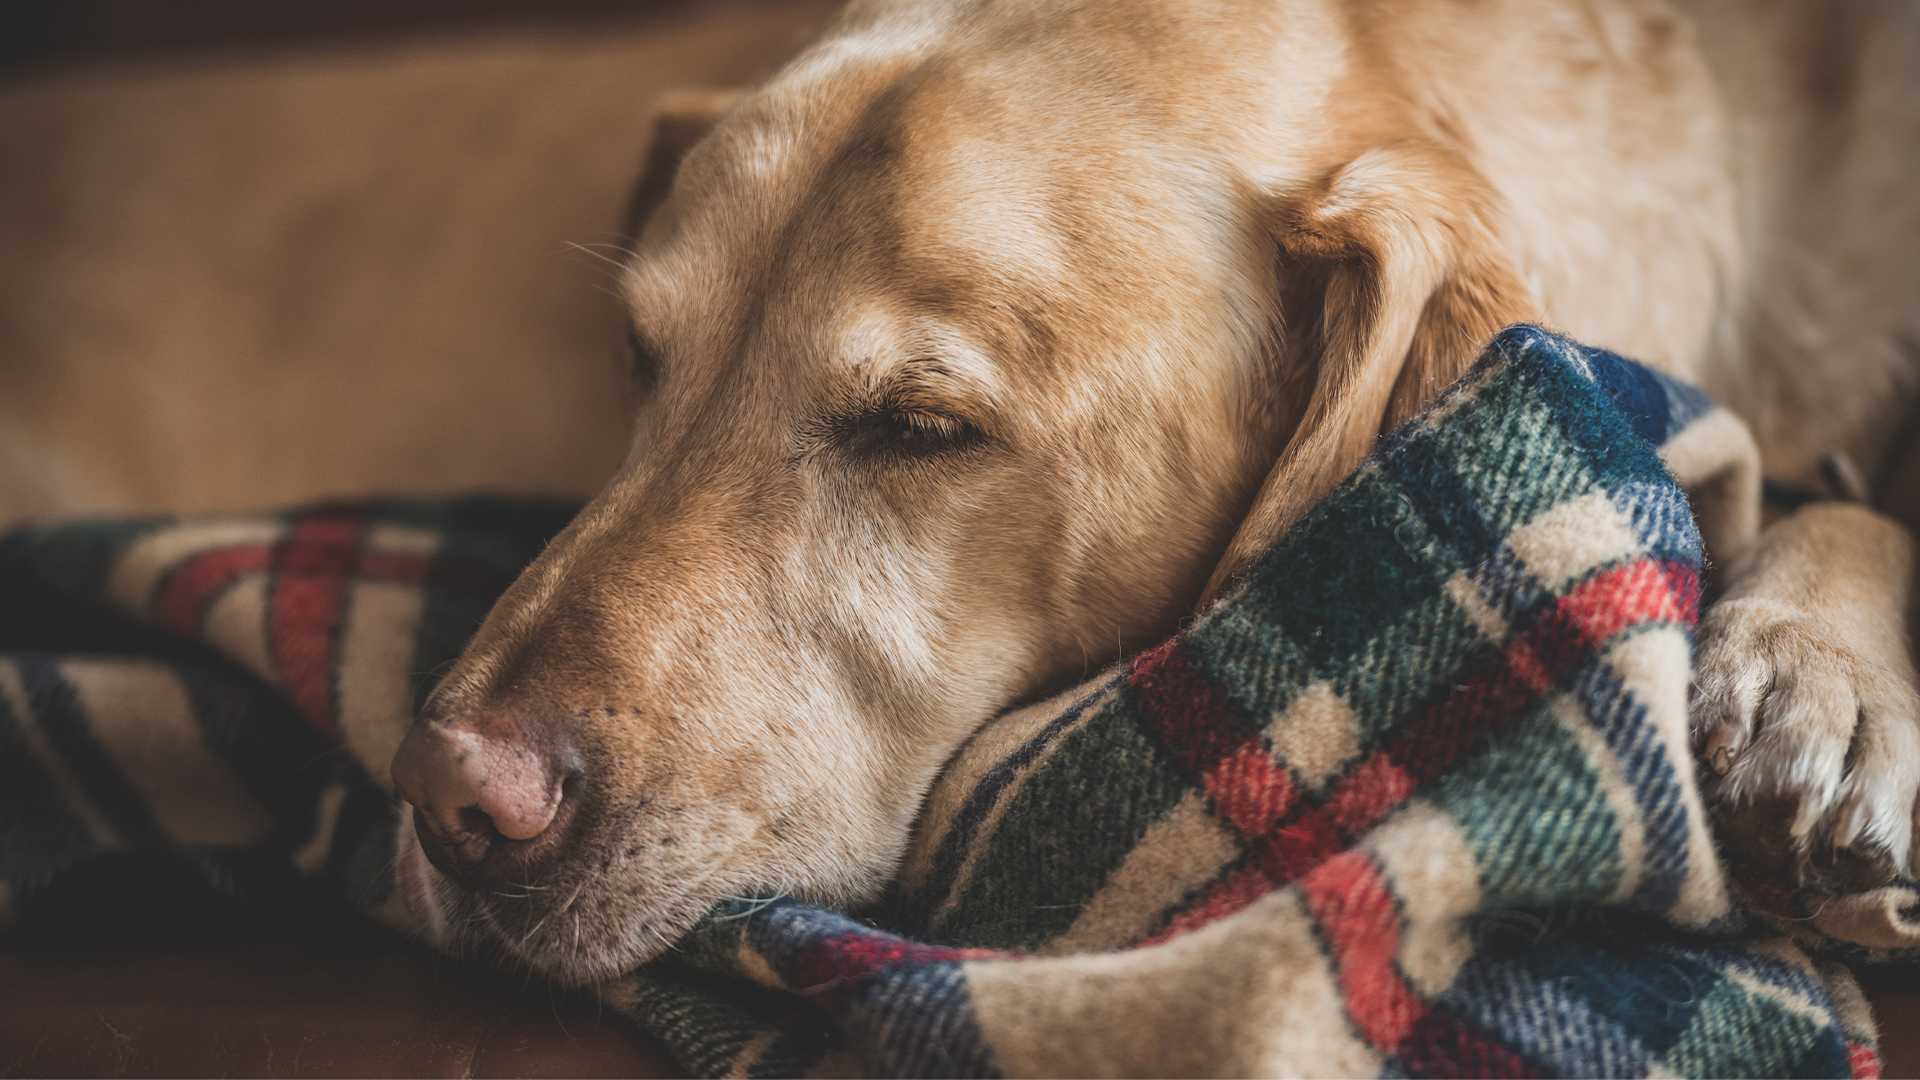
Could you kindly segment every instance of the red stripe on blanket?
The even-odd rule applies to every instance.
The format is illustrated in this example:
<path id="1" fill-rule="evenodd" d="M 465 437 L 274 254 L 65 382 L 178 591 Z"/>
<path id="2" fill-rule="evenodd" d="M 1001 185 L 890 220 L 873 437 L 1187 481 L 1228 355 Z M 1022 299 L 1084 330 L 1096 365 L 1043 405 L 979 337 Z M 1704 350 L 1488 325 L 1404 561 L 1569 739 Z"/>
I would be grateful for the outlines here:
<path id="1" fill-rule="evenodd" d="M 1406 1075 L 1433 1078 L 1531 1078 L 1542 1075 L 1518 1053 L 1487 1032 L 1457 1016 L 1443 1012 L 1429 1015 L 1415 1024 L 1408 1038 L 1401 1043 L 1396 1054 Z"/>
<path id="2" fill-rule="evenodd" d="M 337 742 L 340 736 L 333 702 L 332 683 L 338 634 L 345 612 L 347 593 L 360 557 L 360 547 L 368 522 L 368 508 L 357 506 L 331 506 L 295 523 L 288 535 L 273 546 L 271 568 L 274 575 L 268 617 L 268 647 L 291 697 L 315 726 Z"/>
<path id="3" fill-rule="evenodd" d="M 1256 863 L 1274 886 L 1285 885 L 1297 879 L 1348 846 L 1349 839 L 1325 813 L 1318 809 L 1302 805 L 1297 813 L 1255 843 Z"/>
<path id="4" fill-rule="evenodd" d="M 184 635 L 198 635 L 206 608 L 215 598 L 242 577 L 266 570 L 270 560 L 268 549 L 260 544 L 214 549 L 193 557 L 176 567 L 165 579 L 153 601 L 152 614 L 161 625 Z"/>
<path id="5" fill-rule="evenodd" d="M 1691 617 L 1685 598 L 1698 590 L 1697 577 L 1676 566 L 1642 559 L 1595 575 L 1563 596 L 1527 630 L 1505 646 L 1499 662 L 1484 669 L 1391 739 L 1386 755 L 1406 770 L 1411 787 L 1443 775 L 1475 741 L 1525 708 L 1529 700 L 1552 687 L 1623 630 L 1650 622 L 1689 622 Z M 1340 823 L 1352 833 L 1372 824 L 1361 815 L 1343 815 Z"/>
<path id="6" fill-rule="evenodd" d="M 1409 773 L 1384 752 L 1375 752 L 1336 787 L 1321 808 L 1346 835 L 1356 836 L 1375 824 L 1410 795 L 1414 786 Z"/>
<path id="7" fill-rule="evenodd" d="M 1286 769 L 1276 764 L 1272 753 L 1259 741 L 1251 741 L 1222 760 L 1201 778 L 1201 784 L 1214 801 L 1220 812 L 1244 837 L 1258 837 L 1269 831 L 1294 802 L 1296 794 Z"/>
<path id="8" fill-rule="evenodd" d="M 1382 1054 L 1392 1055 L 1428 1010 L 1397 970 L 1395 960 L 1401 941 L 1399 911 L 1378 866 L 1363 852 L 1346 852 L 1329 860 L 1300 881 L 1300 889 L 1328 947 L 1335 964 L 1347 1011 L 1360 1035 Z"/>
<path id="9" fill-rule="evenodd" d="M 1263 836 L 1246 838 L 1252 849 L 1252 859 L 1211 884 L 1200 899 L 1175 913 L 1162 928 L 1137 943 L 1143 946 L 1161 943 L 1244 909 L 1265 894 L 1308 873 L 1347 846 L 1347 837 L 1320 811 L 1303 805 L 1284 823 Z"/>
<path id="10" fill-rule="evenodd" d="M 359 576 L 409 584 L 416 584 L 427 580 L 433 568 L 433 560 L 424 556 L 367 550 L 359 552 L 355 571 Z"/>
<path id="11" fill-rule="evenodd" d="M 1882 1074 L 1882 1066 L 1876 1051 L 1871 1047 L 1861 1042 L 1849 1041 L 1847 1045 L 1850 1074 L 1853 1080 L 1879 1080 Z"/>
<path id="12" fill-rule="evenodd" d="M 1660 562 L 1641 560 L 1601 572 L 1572 589 L 1557 605 L 1557 612 L 1579 636 L 1585 649 L 1596 649 L 1628 627 L 1649 622 L 1683 623 L 1688 620 L 1680 597 L 1676 596 L 1673 581 Z"/>
<path id="13" fill-rule="evenodd" d="M 1251 747 L 1260 748 L 1264 740 L 1237 723 L 1221 692 L 1205 674 L 1194 670 L 1186 653 L 1184 637 L 1176 637 L 1139 656 L 1130 667 L 1128 682 L 1142 707 L 1151 715 L 1154 732 L 1194 777 L 1210 773 L 1221 760 Z"/>
<path id="14" fill-rule="evenodd" d="M 826 994 L 888 969 L 903 966 L 917 967 L 933 963 L 956 963 L 985 959 L 1020 959 L 1014 954 L 988 949 L 953 948 L 919 943 L 875 932 L 871 934 L 851 933 L 828 936 L 801 950 L 794 958 L 787 976 L 789 983 L 797 992 L 811 996 Z"/>
<path id="15" fill-rule="evenodd" d="M 1146 947 L 1161 944 L 1246 908 L 1274 889 L 1271 879 L 1257 866 L 1244 866 L 1233 871 L 1212 886 L 1204 897 L 1195 903 L 1178 910 L 1161 929 L 1135 943 L 1136 947 Z"/>
<path id="16" fill-rule="evenodd" d="M 1516 641 L 1496 661 L 1481 669 L 1418 719 L 1396 734 L 1386 748 L 1387 756 L 1407 772 L 1415 787 L 1444 775 L 1473 744 L 1494 728 L 1517 715 L 1537 694 L 1538 673 L 1528 667 L 1537 659 L 1530 645 Z"/>
<path id="17" fill-rule="evenodd" d="M 1676 561 L 1662 564 L 1663 572 L 1675 602 L 1680 610 L 1681 622 L 1690 629 L 1697 625 L 1700 608 L 1702 584 L 1698 566 Z"/>
<path id="18" fill-rule="evenodd" d="M 1201 900 L 1153 936 L 1161 941 L 1236 911 L 1276 885 L 1292 881 L 1344 846 L 1345 840 L 1322 813 L 1301 803 L 1286 768 L 1276 761 L 1263 736 L 1241 726 L 1216 685 L 1190 664 L 1182 638 L 1173 639 L 1137 659 L 1128 678 L 1158 737 L 1211 797 L 1213 814 L 1230 825 L 1255 854 L 1253 866 L 1217 882 Z"/>
<path id="19" fill-rule="evenodd" d="M 1497 656 L 1334 785 L 1317 809 L 1300 799 L 1284 766 L 1274 760 L 1264 738 L 1241 727 L 1219 688 L 1190 662 L 1180 637 L 1139 656 L 1127 677 L 1157 736 L 1212 797 L 1213 812 L 1236 830 L 1253 855 L 1251 863 L 1216 881 L 1201 900 L 1175 916 L 1141 944 L 1165 941 L 1242 909 L 1265 892 L 1298 879 L 1337 855 L 1403 803 L 1420 784 L 1445 774 L 1488 732 L 1508 721 L 1623 629 L 1647 622 L 1689 621 L 1687 598 L 1698 593 L 1698 578 L 1684 567 L 1645 559 L 1597 573 L 1562 597 Z"/>

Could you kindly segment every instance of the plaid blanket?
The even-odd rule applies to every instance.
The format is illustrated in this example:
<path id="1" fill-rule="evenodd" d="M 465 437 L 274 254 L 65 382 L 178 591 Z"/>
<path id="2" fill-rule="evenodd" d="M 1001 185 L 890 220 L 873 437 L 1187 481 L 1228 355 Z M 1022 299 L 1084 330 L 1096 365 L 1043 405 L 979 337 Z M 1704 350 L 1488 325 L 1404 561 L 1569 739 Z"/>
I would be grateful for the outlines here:
<path id="1" fill-rule="evenodd" d="M 895 888 L 873 911 L 835 914 L 780 896 L 725 903 L 663 959 L 597 989 L 702 1075 L 893 1074 L 1877 1075 L 1872 1023 L 1848 966 L 1907 957 L 1920 945 L 1920 889 L 1907 880 L 1847 896 L 1819 894 L 1717 855 L 1687 749 L 1688 657 L 1700 590 L 1699 538 L 1660 455 L 1715 419 L 1704 396 L 1623 359 L 1520 326 L 1498 336 L 1469 376 L 1380 447 L 1255 566 L 1244 585 L 1180 635 L 1065 694 L 996 719 L 960 751 L 929 798 Z M 422 697 L 509 580 L 565 522 L 572 506 L 481 498 L 336 504 L 243 519 L 85 521 L 22 529 L 0 539 L 0 917 L 20 936 L 86 927 L 284 926 L 353 911 L 411 930 L 390 879 L 397 815 L 385 766 Z"/>

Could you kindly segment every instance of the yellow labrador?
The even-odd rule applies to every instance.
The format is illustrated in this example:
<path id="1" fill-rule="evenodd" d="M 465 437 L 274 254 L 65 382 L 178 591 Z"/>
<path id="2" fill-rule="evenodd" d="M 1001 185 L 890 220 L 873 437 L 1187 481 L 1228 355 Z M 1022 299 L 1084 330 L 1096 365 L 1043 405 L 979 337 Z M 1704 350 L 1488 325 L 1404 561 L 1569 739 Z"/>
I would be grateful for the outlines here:
<path id="1" fill-rule="evenodd" d="M 888 877 L 935 770 L 982 721 L 1168 633 L 1350 470 L 1376 437 L 1453 379 L 1499 326 L 1537 319 L 1706 385 L 1752 420 L 1771 471 L 1804 480 L 1834 446 L 1870 463 L 1891 438 L 1914 364 L 1893 345 L 1915 329 L 1916 208 L 1902 163 L 1920 162 L 1911 80 L 1920 67 L 1920 16 L 1912 5 L 1789 3 L 1359 0 L 861 0 L 775 78 L 746 95 L 683 97 L 664 110 L 625 284 L 644 406 L 622 471 L 505 595 L 413 729 L 392 770 L 417 815 L 400 842 L 403 890 L 449 945 L 472 934 L 564 980 L 602 977 L 655 954 L 719 897 L 772 888 L 839 905 L 869 897 Z M 1732 799 L 1779 793 L 1803 800 L 1804 832 L 1905 862 L 1920 757 L 1901 611 L 1911 544 L 1898 526 L 1858 507 L 1815 508 L 1749 545 L 1758 520 L 1752 447 L 1733 430 L 1735 469 L 1691 476 L 1716 555 L 1757 547 L 1703 641 L 1702 736 Z"/>

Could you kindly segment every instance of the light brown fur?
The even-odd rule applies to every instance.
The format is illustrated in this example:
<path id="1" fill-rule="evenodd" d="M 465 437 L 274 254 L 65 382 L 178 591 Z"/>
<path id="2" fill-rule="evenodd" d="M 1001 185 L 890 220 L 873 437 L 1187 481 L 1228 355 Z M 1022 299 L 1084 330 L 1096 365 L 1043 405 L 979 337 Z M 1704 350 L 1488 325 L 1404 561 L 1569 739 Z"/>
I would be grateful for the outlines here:
<path id="1" fill-rule="evenodd" d="M 473 895 L 433 866 L 411 827 L 401 835 L 402 879 L 425 924 L 450 945 L 476 936 L 565 979 L 592 979 L 655 953 L 719 896 L 774 888 L 840 904 L 870 896 L 891 872 L 932 773 L 985 717 L 1064 685 L 1169 631 L 1347 471 L 1375 437 L 1455 376 L 1498 325 L 1531 318 L 1702 383 L 1751 423 L 1770 475 L 1812 484 L 1821 453 L 1843 448 L 1910 522 L 1920 486 L 1884 461 L 1913 402 L 1920 223 L 1911 170 L 1920 160 L 1920 30 L 1911 4 L 1781 0 L 980 4 L 860 3 L 781 75 L 751 94 L 681 97 L 663 117 L 622 296 L 645 351 L 640 416 L 619 475 L 501 602 L 422 720 L 417 741 L 506 762 L 522 749 L 554 773 L 523 784 L 512 814 L 551 823 L 523 838 L 476 829 L 463 804 L 420 799 L 428 835 L 493 856 L 508 895 Z M 495 230 L 525 207 L 545 232 L 501 260 L 525 266 L 584 228 L 538 178 L 494 182 L 498 133 L 447 144 L 476 177 L 462 200 L 374 182 L 329 187 L 386 209 L 382 265 L 436 251 L 407 274 L 442 291 L 376 288 L 330 254 L 367 240 L 291 220 L 328 200 L 213 205 L 176 235 L 251 249 L 276 274 L 261 311 L 222 310 L 219 272 L 201 282 L 168 267 L 217 264 L 163 244 L 150 266 L 120 252 L 181 213 L 128 197 L 116 217 L 52 228 L 11 215 L 8 268 L 8 394 L 0 399 L 0 516 L 68 509 L 224 508 L 386 486 L 592 487 L 612 466 L 619 391 L 599 375 L 597 311 L 573 302 L 532 305 L 576 331 L 503 337 L 493 297 L 551 290 L 550 281 L 477 277 L 465 248 L 405 236 L 416 220 Z M 1899 864 L 1920 769 L 1904 614 L 1913 553 L 1905 528 L 1861 508 L 1817 507 L 1776 524 L 1751 551 L 1753 460 L 1737 434 L 1677 465 L 1696 496 L 1726 598 L 1702 626 L 1697 724 L 1725 801 L 1783 798 L 1806 810 L 1792 858 L 1851 842 L 1868 861 Z M 744 34 L 597 53 L 580 43 L 423 69 L 310 63 L 193 76 L 157 95 L 144 74 L 116 87 L 60 86 L 11 97 L 0 117 L 19 146 L 52 116 L 82 117 L 27 202 L 85 212 L 98 148 L 138 149 L 205 100 L 306 101 L 303 78 L 361 88 L 306 118 L 315 140 L 277 150 L 317 182 L 345 139 L 371 161 L 425 150 L 413 132 L 324 126 L 400 96 L 435 110 L 434 79 L 470 80 L 516 102 L 527 71 L 555 71 L 551 112 L 594 99 L 593 123 L 508 140 L 534 154 L 571 138 L 601 150 L 574 186 L 608 189 L 630 155 L 606 146 L 633 106 L 585 89 L 679 63 L 709 71 Z M 248 158 L 211 136 L 181 187 L 246 189 L 215 166 Z M 403 329 L 377 349 L 343 313 Z M 71 333 L 43 312 L 111 313 Z M 328 425 L 356 411 L 373 415 L 349 440 Z M 96 290 L 36 302 L 45 280 Z M 527 358 L 559 343 L 564 375 Z M 234 444 L 281 446 L 257 461 Z"/>
<path id="2" fill-rule="evenodd" d="M 1920 152 L 1920 11 L 1898 3 L 1815 4 L 1698 0 L 1688 6 L 1709 31 L 1699 38 L 1722 83 L 1742 230 L 1739 274 L 1724 289 L 1714 343 L 1698 367 L 1698 379 L 1753 426 L 1769 474 L 1818 488 L 1817 460 L 1835 449 L 1865 469 L 1867 485 L 1906 526 L 1858 507 L 1813 506 L 1786 517 L 1722 572 L 1726 597 L 1703 620 L 1696 657 L 1694 721 L 1717 799 L 1732 809 L 1730 838 L 1753 832 L 1766 803 L 1785 806 L 1788 835 L 1740 845 L 1751 856 L 1772 849 L 1802 871 L 1840 869 L 1857 884 L 1912 869 L 1915 792 L 1920 789 L 1920 713 L 1908 640 L 1915 497 L 1920 497 L 1920 477 L 1899 467 L 1920 359 L 1920 201 L 1911 180 Z"/>
<path id="3" fill-rule="evenodd" d="M 1911 311 L 1905 259 L 1869 228 L 1800 238 L 1888 272 L 1883 301 L 1805 316 L 1880 320 L 1844 332 L 1867 344 L 1833 361 L 1767 339 L 1776 294 L 1838 303 L 1841 290 L 1779 254 L 1800 204 L 1750 176 L 1798 158 L 1765 103 L 1728 103 L 1727 88 L 1794 59 L 1758 48 L 1714 68 L 1699 43 L 1722 33 L 1662 4 L 1178 3 L 858 3 L 775 80 L 718 110 L 645 227 L 625 281 L 649 392 L 623 472 L 509 592 L 438 692 L 395 769 L 403 791 L 422 792 L 421 837 L 474 845 L 508 881 L 537 877 L 545 892 L 507 899 L 463 891 L 412 854 L 412 896 L 438 919 L 475 920 L 510 953 L 567 979 L 601 976 L 650 955 L 716 898 L 773 887 L 837 905 L 862 901 L 887 878 L 934 771 L 983 720 L 1165 634 L 1345 474 L 1380 433 L 1453 379 L 1499 325 L 1532 318 L 1700 382 L 1760 417 L 1770 465 L 1803 476 L 1823 445 L 1780 437 L 1773 398 L 1816 362 L 1863 389 L 1828 410 L 1860 420 L 1875 393 L 1907 382 L 1887 342 Z M 1815 671 L 1836 698 L 1911 679 L 1896 619 L 1821 620 L 1833 601 L 1872 603 L 1899 545 L 1840 569 L 1786 552 L 1819 551 L 1864 526 L 1815 514 L 1743 580 L 1702 641 L 1707 737 L 1720 750 L 1727 724 L 1770 727 L 1763 744 L 1817 745 L 1803 774 L 1767 762 L 1733 772 L 1808 794 L 1814 819 L 1830 809 L 1854 720 L 1765 702 L 1725 712 L 1713 681 L 1758 663 Z M 518 739 L 556 764 L 524 784 L 558 808 L 552 825 L 492 838 L 431 787 L 460 738 Z M 1755 522 L 1751 446 L 1739 432 L 1694 488 L 1721 498 L 1702 518 L 1720 557 L 1747 544 Z M 1844 789 L 1843 821 L 1869 791 L 1879 817 L 1909 814 L 1920 762 L 1897 761 Z M 1872 698 L 1862 744 L 1906 745 L 1912 693 Z M 1844 188 L 1877 158 L 1820 181 Z M 687 135 L 697 110 L 680 109 L 669 127 Z"/>

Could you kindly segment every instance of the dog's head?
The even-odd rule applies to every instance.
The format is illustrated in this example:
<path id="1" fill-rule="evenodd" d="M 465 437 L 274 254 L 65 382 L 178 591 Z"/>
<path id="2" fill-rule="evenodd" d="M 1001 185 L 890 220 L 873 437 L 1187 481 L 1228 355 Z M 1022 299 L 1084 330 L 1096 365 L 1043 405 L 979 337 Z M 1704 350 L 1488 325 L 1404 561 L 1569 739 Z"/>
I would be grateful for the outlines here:
<path id="1" fill-rule="evenodd" d="M 1460 156 L 1404 126 L 1388 93 L 1338 64 L 1274 71 L 1275 40 L 1335 31 L 1152 16 L 1122 5 L 1047 3 L 958 14 L 858 7 L 779 77 L 745 97 L 686 99 L 665 113 L 638 208 L 646 223 L 624 277 L 644 402 L 624 469 L 503 597 L 417 722 L 393 768 L 418 825 L 403 836 L 402 875 L 413 907 L 449 939 L 476 933 L 523 961 L 569 981 L 609 975 L 657 953 L 719 898 L 776 889 L 831 904 L 858 903 L 886 882 L 936 770 L 986 718 L 1167 634 L 1353 466 L 1378 433 L 1452 378 L 1497 327 L 1535 312 L 1497 244 L 1497 205 Z"/>

